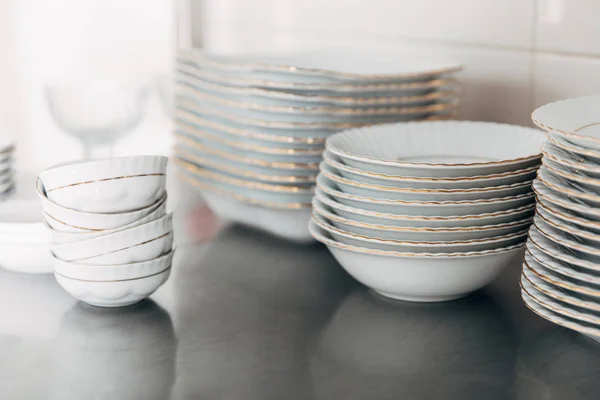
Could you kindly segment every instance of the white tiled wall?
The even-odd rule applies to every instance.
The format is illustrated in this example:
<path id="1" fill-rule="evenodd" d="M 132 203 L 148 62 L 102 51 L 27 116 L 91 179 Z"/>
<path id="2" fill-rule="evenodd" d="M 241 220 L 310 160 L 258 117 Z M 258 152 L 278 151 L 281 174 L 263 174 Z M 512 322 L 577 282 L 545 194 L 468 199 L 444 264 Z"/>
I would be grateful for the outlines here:
<path id="1" fill-rule="evenodd" d="M 381 47 L 387 52 L 402 47 L 443 54 L 463 63 L 466 69 L 460 76 L 465 89 L 461 118 L 474 119 L 530 124 L 529 115 L 536 106 L 563 98 L 600 92 L 600 25 L 597 18 L 600 13 L 600 1 L 596 0 L 391 0 L 191 0 L 194 45 L 220 52 L 278 51 L 336 46 Z"/>

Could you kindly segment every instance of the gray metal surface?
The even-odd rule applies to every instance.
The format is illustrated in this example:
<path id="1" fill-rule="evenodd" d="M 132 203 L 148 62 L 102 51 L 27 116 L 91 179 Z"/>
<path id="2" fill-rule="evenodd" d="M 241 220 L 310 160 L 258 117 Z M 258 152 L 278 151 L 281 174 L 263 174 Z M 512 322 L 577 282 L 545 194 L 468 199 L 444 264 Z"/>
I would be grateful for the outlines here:
<path id="1" fill-rule="evenodd" d="M 518 286 L 519 265 L 514 265 L 491 286 L 463 300 L 442 304 L 415 304 L 387 301 L 374 295 L 351 279 L 338 265 L 322 245 L 297 246 L 239 226 L 220 227 L 204 207 L 188 208 L 178 203 L 177 239 L 180 244 L 170 280 L 149 300 L 130 308 L 109 310 L 90 307 L 76 302 L 56 284 L 51 276 L 26 276 L 0 270 L 0 399 L 228 399 L 261 400 L 278 399 L 597 399 L 600 392 L 600 346 L 587 338 L 544 321 L 527 310 L 520 301 Z M 193 195 L 185 195 L 188 204 L 198 204 Z"/>

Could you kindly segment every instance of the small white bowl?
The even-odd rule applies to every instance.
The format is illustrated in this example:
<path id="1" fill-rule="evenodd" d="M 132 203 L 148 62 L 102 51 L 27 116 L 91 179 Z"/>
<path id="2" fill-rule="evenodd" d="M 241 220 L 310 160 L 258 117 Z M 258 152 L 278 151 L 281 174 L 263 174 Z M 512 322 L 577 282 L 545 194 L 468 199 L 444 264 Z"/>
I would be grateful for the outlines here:
<path id="1" fill-rule="evenodd" d="M 172 232 L 172 215 L 170 213 L 154 221 L 110 234 L 75 242 L 61 244 L 52 246 L 52 251 L 56 258 L 65 261 L 76 261 L 86 264 L 85 260 L 95 259 L 104 255 L 115 254 L 127 249 L 131 249 L 148 242 L 164 237 Z"/>
<path id="2" fill-rule="evenodd" d="M 101 307 L 122 307 L 135 304 L 148 297 L 167 281 L 171 270 L 169 267 L 168 269 L 159 273 L 149 276 L 129 280 L 113 281 L 90 281 L 74 279 L 63 276 L 56 272 L 54 274 L 58 283 L 70 294 L 77 299 L 91 305 Z"/>
<path id="3" fill-rule="evenodd" d="M 49 243 L 42 244 L 32 243 L 4 243 L 0 242 L 0 268 L 20 273 L 41 274 L 47 274 L 52 273 L 53 269 L 52 264 L 52 256 Z"/>
<path id="4" fill-rule="evenodd" d="M 51 233 L 52 237 L 52 244 L 57 245 L 81 241 L 114 233 L 132 228 L 158 219 L 166 215 L 167 199 L 165 195 L 161 201 L 156 203 L 152 212 L 146 216 L 127 225 L 113 229 L 107 230 L 87 232 L 63 232 L 54 229 L 48 225 L 47 226 Z"/>
<path id="5" fill-rule="evenodd" d="M 343 244 L 332 239 L 327 233 L 311 223 L 309 228 L 315 239 L 325 244 L 343 268 L 357 280 L 383 296 L 405 301 L 428 302 L 447 301 L 463 297 L 489 284 L 505 267 L 521 262 L 523 255 L 523 244 L 489 251 L 465 253 L 455 253 L 419 254 L 377 250 Z"/>
<path id="6" fill-rule="evenodd" d="M 426 178 L 408 177 L 396 175 L 389 175 L 371 172 L 351 167 L 340 162 L 339 158 L 326 150 L 323 154 L 324 162 L 337 170 L 338 174 L 345 178 L 354 180 L 358 182 L 370 184 L 417 189 L 466 189 L 483 188 L 515 184 L 534 180 L 538 166 L 528 168 L 499 174 L 485 175 L 469 177 L 439 178 Z"/>
<path id="7" fill-rule="evenodd" d="M 50 191 L 67 186 L 76 185 L 88 182 L 142 175 L 165 175 L 168 158 L 161 156 L 132 156 L 134 157 L 113 158 L 109 159 L 86 161 L 78 161 L 60 164 L 52 167 L 42 172 L 39 176 L 46 191 Z"/>
<path id="8" fill-rule="evenodd" d="M 411 177 L 432 177 L 436 178 L 486 175 L 503 173 L 537 166 L 541 157 L 541 150 L 546 134 L 540 130 L 513 125 L 470 121 L 438 121 L 436 122 L 416 122 L 379 125 L 349 130 L 332 136 L 326 140 L 326 149 L 341 159 L 343 163 L 355 168 L 377 173 Z"/>
<path id="9" fill-rule="evenodd" d="M 133 279 L 153 275 L 161 272 L 171 267 L 175 249 L 164 255 L 149 261 L 110 266 L 99 266 L 74 263 L 63 261 L 54 257 L 52 262 L 55 272 L 67 278 L 91 281 L 117 281 Z"/>
<path id="10" fill-rule="evenodd" d="M 449 253 L 483 251 L 506 247 L 520 244 L 524 244 L 527 237 L 527 229 L 508 235 L 487 239 L 475 239 L 463 241 L 407 241 L 384 239 L 359 235 L 337 228 L 330 224 L 321 216 L 317 214 L 313 214 L 313 222 L 320 228 L 325 231 L 335 240 L 340 243 L 377 250 L 390 251 L 395 251 L 409 253 Z"/>
<path id="11" fill-rule="evenodd" d="M 134 263 L 151 260 L 159 257 L 165 254 L 171 250 L 173 246 L 173 233 L 169 233 L 146 242 L 135 245 L 131 247 L 114 252 L 101 255 L 85 259 L 84 262 L 89 265 L 108 266 Z"/>
<path id="12" fill-rule="evenodd" d="M 494 199 L 490 199 L 467 201 L 430 201 L 426 202 L 395 200 L 385 200 L 345 193 L 339 190 L 334 183 L 320 174 L 317 179 L 317 187 L 337 201 L 345 205 L 366 210 L 386 213 L 416 216 L 460 216 L 476 214 L 491 213 L 510 210 L 516 208 L 526 206 L 534 202 L 534 193 Z"/>
<path id="13" fill-rule="evenodd" d="M 401 200 L 406 201 L 448 201 L 477 200 L 499 198 L 524 194 L 531 193 L 531 181 L 496 187 L 461 189 L 418 189 L 385 185 L 377 185 L 365 183 L 345 178 L 339 175 L 338 172 L 326 163 L 321 163 L 321 174 L 331 181 L 332 181 L 345 193 L 361 196 L 371 197 L 377 199 Z"/>
<path id="14" fill-rule="evenodd" d="M 416 228 L 441 228 L 474 227 L 513 223 L 513 222 L 533 217 L 535 205 L 534 204 L 502 212 L 482 214 L 476 214 L 461 216 L 435 217 L 425 217 L 375 212 L 349 206 L 339 203 L 317 187 L 314 197 L 327 206 L 335 214 L 350 220 L 378 225 L 383 225 L 393 227 Z"/>
<path id="15" fill-rule="evenodd" d="M 335 214 L 328 210 L 334 211 L 316 198 L 313 201 L 313 212 L 322 216 L 332 225 L 338 228 L 354 234 L 368 237 L 404 241 L 460 241 L 478 239 L 489 239 L 494 237 L 512 234 L 528 228 L 532 222 L 532 218 L 529 218 L 505 224 L 462 227 L 434 228 L 399 227 L 393 226 L 367 223 L 345 218 Z"/>
<path id="16" fill-rule="evenodd" d="M 53 229 L 63 232 L 94 232 L 113 229 L 130 224 L 146 216 L 155 210 L 156 205 L 154 204 L 139 210 L 123 213 L 86 213 L 70 209 L 59 205 L 47 198 L 42 182 L 38 179 L 36 185 L 38 196 L 39 197 L 46 221 Z M 163 202 L 161 198 L 158 202 Z"/>

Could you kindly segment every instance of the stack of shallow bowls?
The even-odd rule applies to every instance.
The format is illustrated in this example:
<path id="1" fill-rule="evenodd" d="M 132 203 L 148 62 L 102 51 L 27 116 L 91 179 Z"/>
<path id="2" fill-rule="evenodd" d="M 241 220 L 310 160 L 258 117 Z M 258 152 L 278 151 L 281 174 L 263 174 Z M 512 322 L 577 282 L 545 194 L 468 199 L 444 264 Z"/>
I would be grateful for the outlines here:
<path id="1" fill-rule="evenodd" d="M 326 138 L 336 132 L 350 128 L 394 121 L 455 118 L 458 105 L 458 86 L 452 75 L 461 68 L 454 63 L 405 57 L 394 60 L 385 59 L 382 55 L 318 53 L 272 56 L 217 56 L 193 51 L 181 55 L 178 65 L 176 154 L 183 178 L 202 190 L 209 205 L 221 217 L 245 223 L 289 239 L 300 241 L 313 240 L 306 227 L 310 217 L 310 204 Z"/>
<path id="2" fill-rule="evenodd" d="M 536 129 L 494 123 L 459 121 L 392 124 L 351 130 L 333 136 L 327 140 L 325 153 L 317 185 L 310 231 L 315 238 L 327 245 L 344 269 L 359 281 L 383 296 L 410 301 L 444 301 L 461 297 L 486 285 L 507 265 L 521 263 L 524 244 L 534 210 L 534 196 L 530 187 L 540 161 L 544 133 Z"/>
<path id="3" fill-rule="evenodd" d="M 12 140 L 0 136 L 0 201 L 9 194 L 14 184 L 13 180 L 12 157 L 15 148 L 13 144 Z"/>
<path id="4" fill-rule="evenodd" d="M 167 193 L 165 188 L 167 158 L 156 156 L 138 156 L 65 164 L 51 168 L 40 174 L 37 184 L 37 190 L 46 222 L 51 230 L 54 273 L 58 283 L 74 297 L 89 304 L 104 307 L 124 306 L 136 303 L 149 296 L 169 278 L 173 252 L 172 215 L 166 212 Z"/>
<path id="5" fill-rule="evenodd" d="M 566 100 L 546 105 L 536 110 L 532 116 L 535 123 L 548 131 L 548 140 L 544 146 L 544 157 L 534 187 L 538 202 L 534 224 L 531 228 L 521 280 L 522 296 L 525 302 L 534 312 L 555 323 L 578 331 L 600 341 L 600 124 L 599 119 L 600 95 Z"/>

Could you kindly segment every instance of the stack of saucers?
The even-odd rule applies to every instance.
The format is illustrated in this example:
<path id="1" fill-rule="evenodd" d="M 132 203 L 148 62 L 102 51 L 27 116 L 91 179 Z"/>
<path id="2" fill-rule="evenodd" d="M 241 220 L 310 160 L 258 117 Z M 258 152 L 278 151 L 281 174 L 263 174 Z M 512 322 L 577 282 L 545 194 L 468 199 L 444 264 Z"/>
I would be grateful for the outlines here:
<path id="1" fill-rule="evenodd" d="M 541 316 L 557 324 L 573 329 L 600 341 L 600 124 L 599 119 L 600 95 L 566 100 L 546 105 L 536 110 L 532 116 L 535 123 L 548 131 L 548 140 L 544 146 L 544 157 L 534 187 L 538 202 L 534 224 L 531 228 L 521 280 L 522 296 L 528 307 Z"/>
<path id="2" fill-rule="evenodd" d="M 392 124 L 349 130 L 329 138 L 318 178 L 310 231 L 317 240 L 326 244 L 343 268 L 356 279 L 383 296 L 402 300 L 426 302 L 453 300 L 462 297 L 490 283 L 505 266 L 521 263 L 524 244 L 534 211 L 534 196 L 531 185 L 540 162 L 544 133 L 536 129 L 493 123 L 461 121 Z"/>
<path id="3" fill-rule="evenodd" d="M 52 232 L 52 248 L 55 277 L 60 285 L 75 298 L 92 305 L 103 307 L 127 306 L 138 302 L 149 296 L 169 278 L 173 252 L 172 215 L 166 212 L 167 193 L 165 188 L 167 158 L 158 156 L 139 156 L 63 164 L 49 169 L 40 174 L 37 184 L 37 190 L 46 222 Z"/>
<path id="4" fill-rule="evenodd" d="M 15 148 L 13 142 L 7 138 L 0 136 L 0 201 L 5 197 L 6 197 L 13 187 L 14 184 L 13 179 L 12 156 Z"/>
<path id="5" fill-rule="evenodd" d="M 176 154 L 184 179 L 202 190 L 209 205 L 221 217 L 244 223 L 293 240 L 302 241 L 313 240 L 306 227 L 310 217 L 310 201 L 312 197 L 326 138 L 336 132 L 350 128 L 387 122 L 432 119 L 452 119 L 456 115 L 459 99 L 459 88 L 452 75 L 461 68 L 452 62 L 404 57 L 392 60 L 380 55 L 358 53 L 338 54 L 334 52 L 271 56 L 216 56 L 193 50 L 181 55 L 178 64 Z"/>

